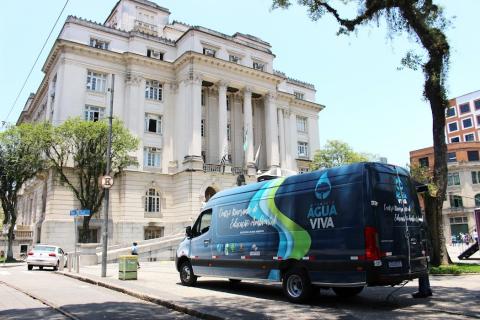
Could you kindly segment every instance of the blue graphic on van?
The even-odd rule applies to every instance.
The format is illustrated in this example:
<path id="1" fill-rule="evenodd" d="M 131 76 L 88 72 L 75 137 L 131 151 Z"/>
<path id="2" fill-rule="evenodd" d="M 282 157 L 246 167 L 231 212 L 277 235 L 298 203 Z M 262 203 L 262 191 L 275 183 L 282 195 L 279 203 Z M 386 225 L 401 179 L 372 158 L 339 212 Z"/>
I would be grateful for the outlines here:
<path id="1" fill-rule="evenodd" d="M 328 178 L 327 173 L 326 171 L 324 174 L 322 174 L 316 185 L 315 190 L 315 194 L 316 198 L 320 200 L 324 200 L 330 195 L 331 189 L 331 184 Z"/>
<path id="2" fill-rule="evenodd" d="M 404 187 L 402 182 L 400 178 L 397 176 L 395 179 L 395 193 L 397 201 L 400 204 L 407 204 L 407 196 L 405 190 L 404 192 Z"/>

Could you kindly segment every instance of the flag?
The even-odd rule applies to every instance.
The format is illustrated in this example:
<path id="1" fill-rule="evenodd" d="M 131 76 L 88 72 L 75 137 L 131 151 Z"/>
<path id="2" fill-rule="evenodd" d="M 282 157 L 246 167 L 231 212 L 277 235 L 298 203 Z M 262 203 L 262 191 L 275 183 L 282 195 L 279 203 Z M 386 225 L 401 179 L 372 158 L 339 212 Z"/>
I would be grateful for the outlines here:
<path id="1" fill-rule="evenodd" d="M 261 144 L 260 144 L 255 155 L 254 162 L 255 162 L 255 166 L 258 170 L 259 164 L 259 154 L 260 152 Z"/>

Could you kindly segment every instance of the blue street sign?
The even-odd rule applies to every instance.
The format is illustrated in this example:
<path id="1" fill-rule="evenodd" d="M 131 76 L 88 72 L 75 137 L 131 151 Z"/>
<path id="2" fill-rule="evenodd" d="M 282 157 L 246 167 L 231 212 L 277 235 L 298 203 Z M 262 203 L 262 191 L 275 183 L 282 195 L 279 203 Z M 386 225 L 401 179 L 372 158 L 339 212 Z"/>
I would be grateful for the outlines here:
<path id="1" fill-rule="evenodd" d="M 90 211 L 89 209 L 77 210 L 76 211 L 75 209 L 70 211 L 70 216 L 88 216 L 90 215 Z"/>
<path id="2" fill-rule="evenodd" d="M 77 210 L 78 217 L 79 216 L 89 216 L 90 214 L 90 210 L 88 209 L 85 209 L 81 210 Z"/>

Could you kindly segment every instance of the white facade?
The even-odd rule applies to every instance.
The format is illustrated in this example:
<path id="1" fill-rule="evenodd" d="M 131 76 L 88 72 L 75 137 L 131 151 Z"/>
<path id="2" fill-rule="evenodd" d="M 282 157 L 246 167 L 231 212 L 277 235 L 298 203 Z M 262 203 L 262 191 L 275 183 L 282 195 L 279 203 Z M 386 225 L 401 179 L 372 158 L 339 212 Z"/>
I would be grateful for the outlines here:
<path id="1" fill-rule="evenodd" d="M 145 0 L 120 0 L 103 25 L 69 16 L 44 65 L 45 77 L 35 95 L 30 97 L 18 121 L 48 121 L 58 125 L 72 116 L 94 121 L 108 114 L 112 76 L 115 75 L 113 112 L 141 142 L 136 154 L 140 166 L 125 171 L 111 192 L 112 242 L 119 243 L 178 232 L 196 217 L 209 187 L 216 191 L 235 186 L 237 173 L 245 173 L 249 182 L 255 179 L 255 155 L 260 170 L 278 167 L 296 171 L 306 170 L 315 150 L 319 149 L 318 113 L 324 108 L 315 102 L 315 90 L 312 85 L 286 77 L 283 73 L 273 70 L 274 56 L 268 43 L 255 37 L 238 33 L 230 36 L 201 27 L 193 27 L 177 22 L 169 22 L 169 10 Z M 32 227 L 34 240 L 67 246 L 73 242 L 73 224 L 68 211 L 79 206 L 71 192 L 51 176 L 36 178 L 25 187 L 22 195 L 19 224 Z M 91 226 L 98 229 L 102 218 L 96 215 L 91 221 Z M 220 163 L 223 159 L 231 159 L 225 173 Z"/>

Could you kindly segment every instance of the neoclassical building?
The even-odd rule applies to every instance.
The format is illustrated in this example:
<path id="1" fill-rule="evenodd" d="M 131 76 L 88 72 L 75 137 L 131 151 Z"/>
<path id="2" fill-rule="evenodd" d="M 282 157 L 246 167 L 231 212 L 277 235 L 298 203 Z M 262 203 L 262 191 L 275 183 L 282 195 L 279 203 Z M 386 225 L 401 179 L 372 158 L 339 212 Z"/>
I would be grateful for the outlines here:
<path id="1" fill-rule="evenodd" d="M 289 78 L 283 73 L 273 69 L 274 57 L 270 44 L 252 35 L 237 33 L 231 36 L 199 26 L 192 26 L 169 19 L 169 10 L 147 0 L 119 0 L 103 24 L 71 16 L 66 21 L 42 68 L 45 76 L 36 93 L 31 94 L 17 123 L 45 121 L 58 125 L 70 117 L 80 117 L 88 121 L 96 121 L 108 115 L 114 75 L 113 112 L 140 141 L 140 147 L 135 154 L 140 166 L 127 169 L 115 183 L 111 193 L 110 243 L 114 244 L 159 237 L 178 232 L 198 215 L 203 202 L 219 190 L 235 186 L 238 174 L 245 174 L 247 182 L 255 181 L 256 172 L 276 167 L 302 172 L 307 170 L 314 151 L 319 148 L 318 114 L 325 107 L 315 102 L 315 89 L 313 85 Z M 50 174 L 30 180 L 21 193 L 18 227 L 29 234 L 33 242 L 60 244 L 68 248 L 73 246 L 74 225 L 68 211 L 79 206 L 72 193 Z M 101 214 L 91 220 L 92 236 L 100 242 Z"/>

